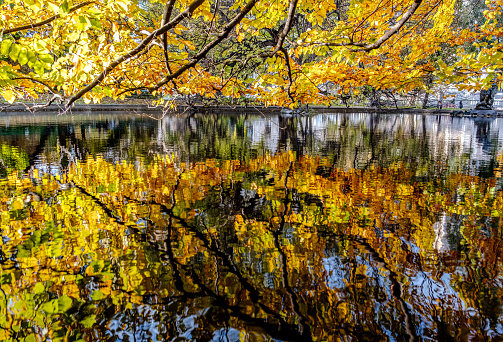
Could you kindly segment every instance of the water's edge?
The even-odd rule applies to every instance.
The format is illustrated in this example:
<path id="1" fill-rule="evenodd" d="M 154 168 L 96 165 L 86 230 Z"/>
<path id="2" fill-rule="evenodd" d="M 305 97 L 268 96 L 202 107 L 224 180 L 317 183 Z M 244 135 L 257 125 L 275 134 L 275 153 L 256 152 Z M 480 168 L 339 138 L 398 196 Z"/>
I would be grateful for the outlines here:
<path id="1" fill-rule="evenodd" d="M 405 114 L 409 113 L 418 114 L 441 115 L 448 115 L 457 109 L 437 109 L 397 108 L 387 108 L 379 109 L 367 107 L 349 107 L 351 108 L 339 107 L 309 106 L 309 109 L 318 113 L 382 113 Z M 87 105 L 79 104 L 72 107 L 71 112 L 91 112 L 95 111 L 106 112 L 112 111 L 117 112 L 131 112 L 129 111 L 147 112 L 161 115 L 165 113 L 163 106 L 154 107 L 150 105 L 124 104 L 91 104 Z M 283 108 L 275 106 L 198 106 L 193 107 L 192 112 L 212 114 L 225 113 L 274 114 L 279 114 Z M 50 113 L 57 114 L 63 111 L 63 107 L 59 105 L 51 105 L 41 109 L 33 113 L 27 110 L 25 106 L 19 105 L 4 107 L 0 112 L 9 115 L 22 115 L 52 112 Z M 177 114 L 188 112 L 188 106 L 184 105 L 179 105 L 174 113 Z M 503 114 L 503 110 L 495 110 L 499 114 Z"/>

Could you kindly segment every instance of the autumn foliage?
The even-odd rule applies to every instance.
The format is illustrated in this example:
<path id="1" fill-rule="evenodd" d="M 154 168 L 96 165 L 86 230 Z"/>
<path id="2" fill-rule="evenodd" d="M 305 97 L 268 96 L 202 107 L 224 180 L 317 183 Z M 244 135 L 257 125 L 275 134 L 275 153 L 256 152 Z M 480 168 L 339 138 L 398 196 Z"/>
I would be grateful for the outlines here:
<path id="1" fill-rule="evenodd" d="M 502 62 L 501 38 L 503 30 L 500 24 L 502 0 L 487 0 L 482 10 L 475 8 L 478 18 L 473 25 L 463 24 L 461 18 L 472 15 L 471 2 L 452 0 L 331 0 L 327 1 L 291 0 L 264 1 L 180 0 L 154 1 L 122 0 L 73 2 L 66 0 L 6 0 L 0 6 L 0 83 L 2 96 L 11 103 L 26 96 L 38 97 L 41 93 L 52 94 L 51 101 L 61 101 L 68 108 L 79 99 L 98 102 L 106 96 L 116 99 L 143 90 L 162 95 L 187 95 L 200 94 L 206 97 L 253 97 L 268 105 L 296 106 L 300 103 L 327 104 L 347 92 L 358 94 L 363 87 L 401 92 L 428 88 L 431 80 L 457 84 L 460 88 L 477 89 L 487 86 L 498 77 Z"/>
<path id="2" fill-rule="evenodd" d="M 111 163 L 99 156 L 70 166 L 64 175 L 54 177 L 34 169 L 24 177 L 15 172 L 1 182 L 0 216 L 3 239 L 0 274 L 0 335 L 3 340 L 50 338 L 55 341 L 86 339 L 90 336 L 103 336 L 99 326 L 113 323 L 110 317 L 121 320 L 124 313 L 135 312 L 135 320 L 142 321 L 147 304 L 168 315 L 158 335 L 167 340 L 183 332 L 176 328 L 177 318 L 192 314 L 205 330 L 218 329 L 205 324 L 207 310 L 196 311 L 210 301 L 224 313 L 231 312 L 230 326 L 252 335 L 263 333 L 253 327 L 262 326 L 266 334 L 286 340 L 333 340 L 334 333 L 356 337 L 372 330 L 376 340 L 385 339 L 388 328 L 399 341 L 407 337 L 401 325 L 422 324 L 425 330 L 420 334 L 434 338 L 438 326 L 456 327 L 460 323 L 468 327 L 473 338 L 482 338 L 485 334 L 476 330 L 491 309 L 483 305 L 502 297 L 498 285 L 502 259 L 499 246 L 500 218 L 503 214 L 503 193 L 495 188 L 500 176 L 488 180 L 461 174 L 451 174 L 441 181 L 417 181 L 413 172 L 400 163 L 388 168 L 333 170 L 329 176 L 317 175 L 317 169 L 331 165 L 329 160 L 306 156 L 299 158 L 290 152 L 248 160 L 207 160 L 203 163 L 185 164 L 165 156 L 158 156 L 153 163 Z M 445 217 L 459 217 L 462 251 L 445 250 L 434 226 Z M 446 284 L 450 292 L 439 296 L 424 292 L 427 287 L 440 287 Z M 431 319 L 433 312 L 442 313 L 442 323 Z M 470 316 L 462 307 L 478 308 Z M 472 262 L 480 266 L 477 272 L 470 271 Z M 486 301 L 479 302 L 481 292 L 486 293 Z M 190 311 L 179 313 L 178 304 Z M 485 274 L 483 284 L 479 272 Z"/>

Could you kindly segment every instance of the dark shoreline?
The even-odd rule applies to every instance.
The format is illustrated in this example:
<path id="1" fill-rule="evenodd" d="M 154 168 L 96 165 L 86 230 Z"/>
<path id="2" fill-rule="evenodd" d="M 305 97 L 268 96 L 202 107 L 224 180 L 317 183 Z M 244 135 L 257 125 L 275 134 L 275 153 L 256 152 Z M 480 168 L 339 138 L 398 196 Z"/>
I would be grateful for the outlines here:
<path id="1" fill-rule="evenodd" d="M 458 109 L 439 109 L 395 108 L 387 108 L 379 109 L 367 107 L 332 107 L 310 106 L 309 110 L 319 113 L 372 113 L 395 114 L 419 114 L 442 115 L 449 115 Z M 107 112 L 127 112 L 141 114 L 147 113 L 155 115 L 162 114 L 164 108 L 145 105 L 117 104 L 98 104 L 86 105 L 78 104 L 73 107 L 66 115 L 74 113 Z M 263 114 L 280 114 L 283 108 L 274 106 L 267 107 L 261 106 L 194 106 L 191 113 L 212 114 L 234 113 Z M 42 113 L 46 114 L 49 112 L 56 114 L 62 113 L 62 107 L 55 105 L 48 106 L 35 112 L 31 112 L 21 105 L 15 105 L 6 107 L 0 110 L 0 114 L 15 115 L 37 114 Z M 180 105 L 175 112 L 171 112 L 168 114 L 189 114 L 188 106 Z M 503 110 L 496 110 L 499 114 L 503 114 Z"/>

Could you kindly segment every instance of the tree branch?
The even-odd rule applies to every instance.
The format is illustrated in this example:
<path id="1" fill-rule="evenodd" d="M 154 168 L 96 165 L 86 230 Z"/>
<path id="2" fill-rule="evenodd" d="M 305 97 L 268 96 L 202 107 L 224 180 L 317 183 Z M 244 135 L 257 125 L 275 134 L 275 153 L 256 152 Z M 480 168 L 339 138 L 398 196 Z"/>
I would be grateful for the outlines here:
<path id="1" fill-rule="evenodd" d="M 365 18 L 354 28 L 350 39 L 352 43 L 354 40 L 354 36 L 357 31 L 370 17 L 376 13 L 381 6 L 382 2 L 382 0 L 381 0 L 373 11 Z"/>
<path id="2" fill-rule="evenodd" d="M 377 41 L 372 44 L 367 45 L 360 49 L 353 50 L 358 52 L 363 51 L 367 52 L 371 50 L 379 48 L 381 45 L 399 31 L 400 28 L 410 19 L 422 2 L 424 0 L 415 0 L 411 6 L 408 10 L 398 22 L 393 26 L 382 36 Z"/>
<path id="3" fill-rule="evenodd" d="M 46 83 L 42 81 L 35 79 L 31 77 L 14 77 L 16 78 L 12 78 L 12 80 L 27 80 L 41 85 L 47 88 L 52 94 L 56 94 L 56 93 L 51 86 L 50 86 Z"/>
<path id="4" fill-rule="evenodd" d="M 166 4 L 163 15 L 163 17 L 161 25 L 163 26 L 167 24 L 171 16 L 173 7 L 176 1 L 177 0 L 169 0 Z M 171 75 L 172 71 L 169 62 L 169 58 L 167 50 L 167 31 L 163 34 L 162 41 L 163 45 L 163 49 L 165 60 L 166 68 Z"/>
<path id="5" fill-rule="evenodd" d="M 273 51 L 269 53 L 263 55 L 260 57 L 271 57 L 275 55 L 278 51 L 280 51 L 283 45 L 285 38 L 290 30 L 292 24 L 296 9 L 298 1 L 299 0 L 291 0 L 289 7 L 288 15 L 283 29 L 278 36 L 278 41 L 277 39 L 276 45 Z"/>
<path id="6" fill-rule="evenodd" d="M 21 31 L 31 29 L 45 25 L 61 17 L 59 14 L 57 14 L 45 20 L 41 21 L 37 23 L 24 25 L 19 27 L 3 30 L 3 34 L 7 34 Z M 71 13 L 81 8 L 90 4 L 95 3 L 94 1 L 86 1 L 71 8 L 68 13 Z"/>
<path id="7" fill-rule="evenodd" d="M 292 71 L 288 53 L 286 49 L 283 47 L 281 47 L 280 50 L 284 55 L 287 67 L 289 82 L 287 91 L 288 95 L 293 103 L 295 103 L 295 100 L 291 92 L 291 87 L 293 83 Z"/>
<path id="8" fill-rule="evenodd" d="M 350 51 L 355 52 L 367 52 L 378 48 L 385 42 L 400 30 L 403 25 L 410 19 L 417 9 L 421 4 L 423 0 L 415 0 L 411 6 L 399 21 L 381 36 L 378 40 L 371 44 L 369 44 L 362 42 L 353 42 L 351 38 L 349 37 L 350 42 L 329 43 L 313 43 L 302 45 L 305 46 L 316 45 L 320 46 L 337 47 L 362 47 L 357 49 L 350 49 Z"/>
<path id="9" fill-rule="evenodd" d="M 151 91 L 157 90 L 172 80 L 176 79 L 180 75 L 187 70 L 193 67 L 203 58 L 216 46 L 224 39 L 228 36 L 231 31 L 244 17 L 250 10 L 254 7 L 258 0 L 251 0 L 241 11 L 238 15 L 231 20 L 224 28 L 222 32 L 211 42 L 202 49 L 197 55 L 193 56 L 192 61 L 182 66 L 178 70 L 171 74 L 165 77 L 162 81 L 151 87 L 145 87 Z"/>
<path id="10" fill-rule="evenodd" d="M 155 38 L 163 34 L 174 27 L 184 19 L 191 16 L 193 13 L 205 0 L 196 0 L 191 3 L 187 9 L 181 13 L 168 23 L 162 26 L 158 29 L 154 31 L 142 41 L 134 48 L 114 61 L 99 74 L 93 81 L 70 98 L 67 102 L 65 112 L 70 108 L 73 103 L 95 87 L 114 69 L 119 65 L 125 61 L 141 52 Z"/>

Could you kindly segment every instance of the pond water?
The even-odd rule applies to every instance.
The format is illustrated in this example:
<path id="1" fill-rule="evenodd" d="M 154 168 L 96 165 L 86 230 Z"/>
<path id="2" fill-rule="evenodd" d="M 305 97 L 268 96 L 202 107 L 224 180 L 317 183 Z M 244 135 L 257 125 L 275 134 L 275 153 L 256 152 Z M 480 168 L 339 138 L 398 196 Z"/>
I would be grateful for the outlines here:
<path id="1" fill-rule="evenodd" d="M 450 118 L 445 116 L 346 114 L 317 115 L 309 118 L 285 118 L 277 116 L 230 115 L 152 118 L 133 114 L 99 113 L 58 117 L 54 114 L 4 115 L 0 121 L 0 340 L 33 341 L 502 341 L 503 337 L 503 245 L 502 241 L 503 189 L 503 119 Z"/>

